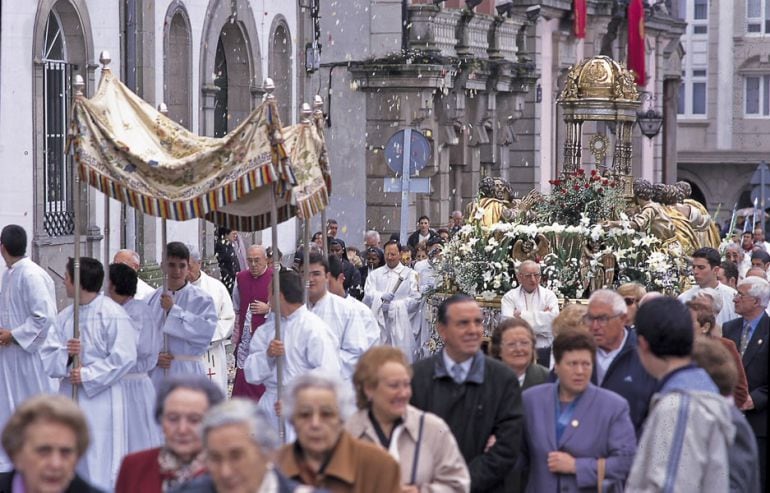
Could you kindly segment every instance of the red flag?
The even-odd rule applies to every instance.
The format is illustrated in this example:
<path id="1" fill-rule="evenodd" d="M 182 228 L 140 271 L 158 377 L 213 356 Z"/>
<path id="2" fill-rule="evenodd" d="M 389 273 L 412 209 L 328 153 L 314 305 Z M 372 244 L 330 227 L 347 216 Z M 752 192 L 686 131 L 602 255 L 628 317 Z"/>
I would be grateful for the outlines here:
<path id="1" fill-rule="evenodd" d="M 645 65 L 645 49 L 644 8 L 642 0 L 631 0 L 628 6 L 627 14 L 628 22 L 628 41 L 627 64 L 629 69 L 634 71 L 636 76 L 636 83 L 639 85 L 644 85 L 646 80 Z"/>
<path id="2" fill-rule="evenodd" d="M 586 0 L 573 0 L 574 31 L 575 37 L 581 39 L 585 38 L 587 12 L 586 7 Z"/>

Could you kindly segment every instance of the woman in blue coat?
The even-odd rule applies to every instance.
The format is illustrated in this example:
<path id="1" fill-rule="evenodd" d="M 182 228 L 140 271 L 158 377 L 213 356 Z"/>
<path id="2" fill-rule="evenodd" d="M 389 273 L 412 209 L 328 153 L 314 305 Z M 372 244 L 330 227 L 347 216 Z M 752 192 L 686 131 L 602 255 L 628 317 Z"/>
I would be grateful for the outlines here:
<path id="1" fill-rule="evenodd" d="M 582 332 L 570 331 L 559 335 L 553 342 L 554 370 L 558 378 L 557 382 L 537 386 L 526 390 L 522 396 L 526 424 L 523 460 L 529 471 L 526 492 L 558 491 L 563 492 L 597 491 L 597 484 L 603 472 L 603 492 L 622 491 L 622 485 L 629 473 L 636 447 L 636 437 L 626 400 L 613 392 L 597 387 L 590 383 L 595 357 L 596 346 L 591 336 Z"/>

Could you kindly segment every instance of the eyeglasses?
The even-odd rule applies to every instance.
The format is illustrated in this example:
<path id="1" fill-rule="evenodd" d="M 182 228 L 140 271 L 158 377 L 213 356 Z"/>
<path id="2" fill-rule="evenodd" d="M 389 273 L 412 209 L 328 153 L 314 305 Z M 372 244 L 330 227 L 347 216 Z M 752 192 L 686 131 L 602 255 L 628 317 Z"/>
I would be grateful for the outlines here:
<path id="1" fill-rule="evenodd" d="M 734 295 L 734 299 L 749 298 L 758 298 L 749 294 L 746 294 L 738 292 Z"/>
<path id="2" fill-rule="evenodd" d="M 504 344 L 503 343 L 503 348 L 510 350 L 521 348 L 532 347 L 533 345 L 532 341 L 526 340 L 528 341 L 514 341 Z"/>
<path id="3" fill-rule="evenodd" d="M 583 323 L 588 326 L 592 326 L 593 322 L 597 322 L 601 326 L 605 325 L 612 319 L 622 316 L 622 314 L 610 315 L 612 316 L 606 315 L 594 316 L 587 314 L 582 317 Z"/>
<path id="4" fill-rule="evenodd" d="M 624 300 L 627 306 L 630 306 L 634 304 L 639 302 L 639 300 L 631 297 L 627 298 L 624 298 Z"/>
<path id="5" fill-rule="evenodd" d="M 528 278 L 532 278 L 534 279 L 541 278 L 542 275 L 539 273 L 528 273 L 526 274 L 519 274 L 519 277 Z"/>

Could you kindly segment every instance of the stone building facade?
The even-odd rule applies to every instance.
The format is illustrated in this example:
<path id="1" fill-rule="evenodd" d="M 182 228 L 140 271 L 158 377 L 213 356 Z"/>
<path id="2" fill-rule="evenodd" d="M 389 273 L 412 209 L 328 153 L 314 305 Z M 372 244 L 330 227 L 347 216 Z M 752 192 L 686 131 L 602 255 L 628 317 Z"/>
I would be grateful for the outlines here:
<path id="1" fill-rule="evenodd" d="M 471 12 L 462 0 L 448 0 L 436 6 L 433 1 L 358 0 L 344 4 L 331 0 L 319 0 L 318 38 L 321 42 L 321 67 L 309 73 L 305 99 L 317 91 L 326 98 L 329 117 L 327 135 L 335 189 L 329 214 L 348 229 L 342 236 L 350 243 L 358 245 L 366 228 L 388 233 L 399 231 L 400 194 L 384 192 L 384 178 L 395 176 L 386 164 L 383 149 L 391 135 L 406 127 L 418 129 L 431 137 L 434 158 L 419 175 L 431 179 L 431 193 L 411 196 L 409 231 L 414 229 L 417 216 L 428 215 L 436 226 L 445 225 L 452 210 L 461 210 L 474 198 L 481 177 L 491 175 L 509 179 L 520 196 L 534 188 L 545 192 L 561 170 L 564 129 L 556 97 L 569 67 L 584 58 L 602 53 L 624 61 L 627 31 L 624 2 L 612 0 L 588 0 L 586 39 L 574 37 L 571 0 L 513 0 L 511 17 L 498 17 L 493 0 L 485 0 Z M 653 108 L 664 115 L 663 130 L 651 140 L 634 127 L 634 174 L 656 181 L 676 179 L 676 108 L 684 52 L 679 40 L 686 27 L 684 21 L 671 15 L 670 2 L 656 2 L 662 5 L 646 9 L 647 75 L 643 109 Z M 303 11 L 306 40 L 314 37 L 313 11 Z M 607 126 L 600 124 L 584 129 L 589 132 L 612 134 Z"/>
<path id="2" fill-rule="evenodd" d="M 759 0 L 732 1 L 722 0 L 687 0 L 680 3 L 677 15 L 687 21 L 688 27 L 682 39 L 687 54 L 678 106 L 678 177 L 692 183 L 695 191 L 700 194 L 712 213 L 719 209 L 719 223 L 729 220 L 733 207 L 752 207 L 750 179 L 760 162 L 769 160 L 770 146 L 770 65 L 768 50 L 770 43 L 770 6 Z"/>
<path id="3" fill-rule="evenodd" d="M 275 79 L 282 118 L 288 125 L 295 119 L 299 75 L 295 63 L 298 11 L 296 2 L 229 0 L 42 0 L 35 2 L 17 0 L 3 3 L 0 15 L 0 168 L 0 226 L 16 222 L 27 229 L 32 259 L 61 273 L 73 251 L 74 207 L 71 190 L 71 159 L 66 150 L 66 135 L 75 74 L 84 76 L 87 96 L 93 94 L 100 76 L 100 54 L 104 49 L 112 55 L 110 67 L 131 88 L 152 105 L 167 104 L 170 116 L 195 132 L 209 136 L 222 135 L 237 125 L 260 100 L 262 81 L 268 75 Z M 138 250 L 150 265 L 160 257 L 160 221 L 140 216 L 95 191 L 82 188 L 83 253 L 109 262 L 117 248 L 126 247 Z M 168 224 L 168 238 L 211 247 L 211 227 L 199 221 Z M 292 224 L 282 227 L 284 244 L 294 245 L 294 228 Z M 63 299 L 63 288 L 59 282 L 59 296 Z"/>

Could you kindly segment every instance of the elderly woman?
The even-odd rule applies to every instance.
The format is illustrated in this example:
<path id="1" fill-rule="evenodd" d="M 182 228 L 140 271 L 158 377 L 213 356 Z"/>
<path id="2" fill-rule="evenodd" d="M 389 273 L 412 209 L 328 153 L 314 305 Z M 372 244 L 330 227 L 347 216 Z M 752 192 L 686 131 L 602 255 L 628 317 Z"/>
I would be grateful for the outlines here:
<path id="1" fill-rule="evenodd" d="M 207 474 L 180 486 L 174 493 L 247 493 L 265 492 L 286 493 L 299 491 L 298 484 L 285 478 L 273 465 L 274 454 L 279 445 L 279 438 L 269 421 L 252 400 L 236 398 L 214 406 L 207 414 L 202 425 L 202 438 L 206 455 Z M 303 491 L 317 491 L 306 487 Z"/>
<path id="2" fill-rule="evenodd" d="M 535 350 L 536 336 L 531 326 L 525 320 L 518 318 L 506 318 L 494 330 L 491 339 L 490 356 L 502 361 L 516 373 L 521 390 L 547 382 L 549 378 L 549 370 L 536 362 L 536 354 Z"/>
<path id="3" fill-rule="evenodd" d="M 422 411 L 408 404 L 411 398 L 411 368 L 403 352 L 398 348 L 387 346 L 378 346 L 370 349 L 360 358 L 353 376 L 358 411 L 346 423 L 346 430 L 356 438 L 379 445 L 390 453 L 401 465 L 402 492 L 415 493 L 422 491 L 468 492 L 470 488 L 470 475 L 453 435 L 445 422 L 434 414 Z"/>
<path id="4" fill-rule="evenodd" d="M 42 395 L 29 399 L 20 405 L 9 419 L 2 432 L 2 445 L 14 465 L 13 471 L 0 473 L 0 493 L 37 493 L 54 492 L 77 493 L 100 493 L 98 489 L 94 488 L 78 476 L 75 471 L 78 462 L 87 450 L 89 443 L 88 426 L 85 417 L 76 404 L 66 397 L 57 395 Z"/>
<path id="5" fill-rule="evenodd" d="M 225 399 L 221 390 L 207 378 L 200 376 L 177 376 L 163 381 L 157 392 L 155 417 L 162 429 L 165 441 L 161 447 L 146 450 L 127 455 L 122 462 L 116 486 L 116 493 L 154 493 L 165 492 L 204 473 L 205 469 L 203 446 L 199 435 L 201 422 L 209 408 Z"/>
<path id="6" fill-rule="evenodd" d="M 316 371 L 312 371 L 294 379 L 284 398 L 283 411 L 289 418 L 297 436 L 296 443 L 285 446 L 279 451 L 276 464 L 286 476 L 303 484 L 326 489 L 333 493 L 401 493 L 399 465 L 387 452 L 372 444 L 357 440 L 343 429 L 344 420 L 350 410 L 349 389 L 338 379 L 330 377 Z"/>
<path id="7" fill-rule="evenodd" d="M 636 447 L 636 436 L 626 400 L 613 392 L 597 387 L 590 383 L 597 345 L 590 334 L 568 330 L 555 338 L 553 345 L 557 382 L 533 387 L 523 392 L 522 398 L 526 423 L 524 445 L 522 454 L 524 465 L 528 464 L 529 476 L 526 491 L 532 493 L 549 491 L 574 492 L 602 489 L 607 492 L 609 487 L 622 485 L 629 473 Z"/>

